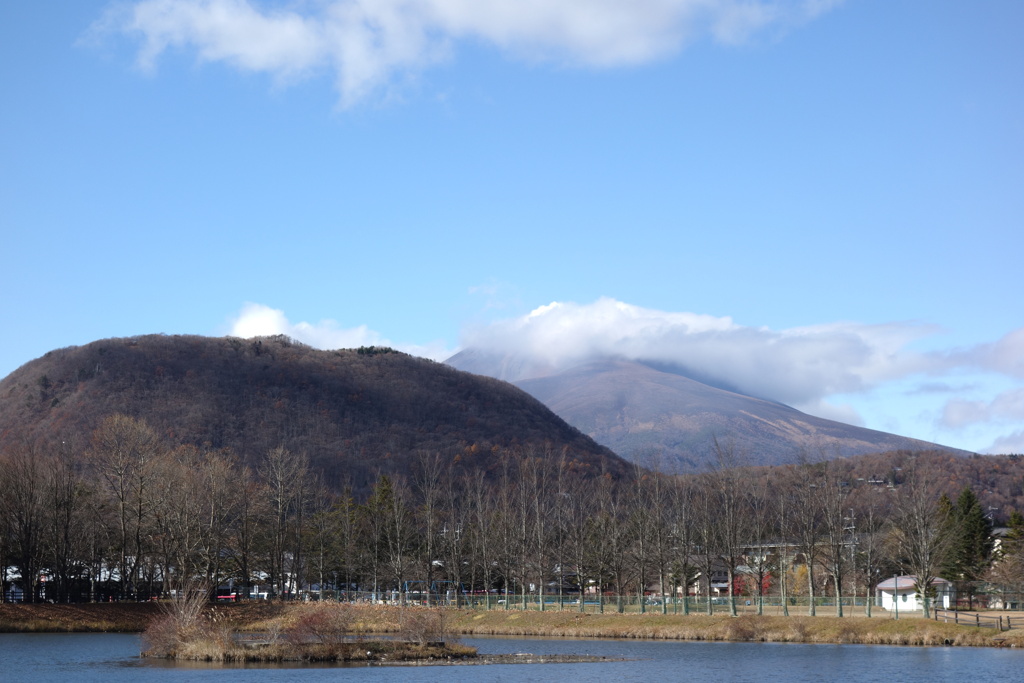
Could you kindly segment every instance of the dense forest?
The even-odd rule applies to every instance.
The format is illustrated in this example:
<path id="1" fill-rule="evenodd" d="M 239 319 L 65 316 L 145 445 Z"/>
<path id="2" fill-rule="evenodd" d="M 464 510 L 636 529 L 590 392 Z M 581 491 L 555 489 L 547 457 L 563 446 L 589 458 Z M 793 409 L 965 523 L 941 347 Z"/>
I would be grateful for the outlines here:
<path id="1" fill-rule="evenodd" d="M 25 365 L 0 382 L 0 446 L 18 439 L 66 434 L 69 439 L 92 433 L 105 417 L 117 413 L 142 419 L 166 441 L 207 450 L 227 449 L 250 467 L 273 448 L 282 447 L 305 455 L 331 488 L 349 487 L 364 494 L 381 473 L 405 472 L 419 452 L 440 453 L 463 460 L 470 469 L 494 470 L 498 465 L 493 454 L 506 449 L 564 449 L 570 466 L 595 476 L 606 471 L 621 477 L 630 465 L 560 419 L 543 404 L 512 385 L 380 347 L 322 352 L 283 337 L 249 339 L 154 335 L 124 339 L 110 339 L 51 352 Z"/>
<path id="2" fill-rule="evenodd" d="M 501 600 L 526 600 L 527 595 L 595 593 L 620 596 L 686 592 L 784 596 L 865 595 L 882 578 L 897 572 L 954 579 L 970 600 L 977 581 L 986 579 L 1019 588 L 1024 581 L 1024 522 L 1018 513 L 1024 469 L 1018 457 L 947 460 L 943 453 L 902 453 L 774 467 L 742 467 L 741 455 L 721 444 L 715 467 L 697 475 L 670 476 L 638 468 L 619 476 L 592 473 L 575 465 L 567 449 L 520 447 L 494 450 L 491 468 L 464 467 L 462 454 L 417 452 L 402 472 L 379 473 L 366 492 L 326 485 L 325 476 L 303 453 L 275 445 L 249 462 L 226 450 L 173 442 L 142 420 L 116 413 L 82 437 L 9 439 L 0 452 L 0 558 L 6 596 L 28 600 L 144 600 L 199 584 L 211 589 L 231 584 L 241 597 L 254 590 L 269 597 L 294 597 L 309 591 L 343 595 L 422 592 L 503 594 Z M 1006 521 L 1013 527 L 996 558 L 991 538 L 992 525 Z M 990 500 L 1009 501 L 997 510 Z"/>

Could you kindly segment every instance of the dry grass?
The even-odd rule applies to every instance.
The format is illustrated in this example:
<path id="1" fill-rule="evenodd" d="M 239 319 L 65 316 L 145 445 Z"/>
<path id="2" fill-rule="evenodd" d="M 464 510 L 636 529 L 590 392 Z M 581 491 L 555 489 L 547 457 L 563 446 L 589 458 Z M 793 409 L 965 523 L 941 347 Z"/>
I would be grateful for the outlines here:
<path id="1" fill-rule="evenodd" d="M 450 620 L 452 630 L 462 634 L 562 636 L 753 642 L 785 642 L 917 645 L 1024 646 L 1022 634 L 961 626 L 916 618 L 894 620 L 883 618 L 787 617 L 744 615 L 735 618 L 724 615 L 650 615 L 588 614 L 584 615 L 553 612 L 455 612 Z"/>
<path id="2" fill-rule="evenodd" d="M 167 657 L 181 656 L 190 659 L 211 659 L 210 653 L 227 649 L 233 645 L 231 627 L 220 619 L 217 614 L 207 609 L 207 590 L 200 588 L 186 593 L 186 596 L 161 604 L 164 615 L 152 621 L 143 633 L 144 656 Z"/>
<path id="3" fill-rule="evenodd" d="M 15 604 L 5 603 L 0 605 L 0 632 L 142 632 L 152 619 L 162 614 L 156 603 L 45 604 Z"/>
<path id="4" fill-rule="evenodd" d="M 181 660 L 215 662 L 283 662 L 288 661 L 325 662 L 414 661 L 472 658 L 478 654 L 475 648 L 459 644 L 445 644 L 437 643 L 424 646 L 408 642 L 373 640 L 343 643 L 299 643 L 277 642 L 256 648 L 248 647 L 238 644 L 227 644 L 215 639 L 191 641 L 175 652 L 162 655 L 147 652 L 142 655 Z"/>
<path id="5" fill-rule="evenodd" d="M 294 604 L 246 625 L 249 630 L 257 629 L 262 634 L 258 641 L 237 642 L 225 620 L 186 601 L 175 604 L 166 616 L 153 622 L 143 635 L 146 646 L 143 656 L 200 661 L 252 662 L 303 661 L 404 661 L 461 658 L 476 655 L 476 649 L 440 641 L 446 637 L 445 624 L 447 615 L 443 610 L 418 608 L 386 610 L 335 603 Z M 377 625 L 392 629 L 395 625 L 402 640 L 365 640 L 355 626 L 358 619 L 375 621 Z M 356 630 L 356 641 L 347 640 Z"/>
<path id="6" fill-rule="evenodd" d="M 890 619 L 883 611 L 872 618 L 838 618 L 830 616 L 760 616 L 745 614 L 733 619 L 726 615 L 599 614 L 568 611 L 504 611 L 444 610 L 442 631 L 462 635 L 547 636 L 722 641 L 846 643 L 906 645 L 1024 646 L 1024 629 L 1004 632 L 914 618 Z M 407 640 L 428 640 L 413 635 L 409 615 L 430 614 L 437 610 L 370 605 L 287 605 L 259 602 L 212 606 L 205 611 L 223 627 L 237 631 L 257 632 L 284 637 L 311 609 L 338 608 L 350 610 L 345 617 L 349 638 L 360 638 L 371 633 L 401 634 Z M 160 612 L 152 605 L 0 605 L 0 630 L 41 631 L 103 630 L 140 631 Z"/>

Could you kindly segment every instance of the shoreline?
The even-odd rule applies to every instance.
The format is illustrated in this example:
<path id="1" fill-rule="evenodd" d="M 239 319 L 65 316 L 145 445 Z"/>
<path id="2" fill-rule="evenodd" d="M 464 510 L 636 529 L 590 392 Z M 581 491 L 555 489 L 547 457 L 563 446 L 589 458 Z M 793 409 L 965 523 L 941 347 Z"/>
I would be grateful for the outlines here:
<path id="1" fill-rule="evenodd" d="M 443 609 L 446 632 L 452 636 L 502 636 L 743 642 L 781 642 L 931 646 L 1024 647 L 1024 628 L 1000 632 L 995 629 L 953 624 L 916 617 L 892 619 L 885 615 L 874 617 L 795 616 L 715 615 L 584 613 L 565 611 L 480 611 Z M 0 633 L 46 633 L 101 632 L 141 633 L 152 620 L 164 614 L 162 603 L 35 604 L 0 604 Z M 234 630 L 244 632 L 267 630 L 295 618 L 309 604 L 253 603 L 210 605 L 206 611 Z M 352 634 L 384 634 L 400 632 L 402 610 L 421 610 L 426 608 L 371 605 L 352 605 L 356 618 Z"/>

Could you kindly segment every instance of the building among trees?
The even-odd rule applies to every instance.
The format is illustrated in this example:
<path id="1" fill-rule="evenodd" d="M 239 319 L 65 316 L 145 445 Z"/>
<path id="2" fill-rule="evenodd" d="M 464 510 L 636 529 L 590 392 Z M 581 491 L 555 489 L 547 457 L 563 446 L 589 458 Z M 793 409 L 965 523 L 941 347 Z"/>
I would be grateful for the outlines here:
<path id="1" fill-rule="evenodd" d="M 887 579 L 879 583 L 876 588 L 876 604 L 880 607 L 891 612 L 900 611 L 913 612 L 922 611 L 924 607 L 922 593 L 919 589 L 916 575 L 904 575 Z M 944 609 L 948 609 L 955 604 L 955 591 L 954 586 L 951 582 L 941 578 L 934 578 L 931 583 L 931 588 L 929 592 L 929 604 Z"/>

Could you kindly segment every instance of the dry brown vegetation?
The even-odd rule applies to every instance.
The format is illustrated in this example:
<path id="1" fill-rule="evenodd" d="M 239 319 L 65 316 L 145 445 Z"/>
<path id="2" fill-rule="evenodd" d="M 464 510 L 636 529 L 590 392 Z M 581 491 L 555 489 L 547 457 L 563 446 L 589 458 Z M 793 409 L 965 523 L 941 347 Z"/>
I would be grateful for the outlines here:
<path id="1" fill-rule="evenodd" d="M 150 335 L 131 338 L 101 340 L 87 345 L 51 351 L 0 380 L 0 446 L 16 435 L 32 438 L 60 435 L 58 440 L 86 437 L 110 414 L 138 415 L 142 406 L 144 420 L 169 441 L 210 449 L 229 449 L 245 463 L 253 464 L 271 449 L 284 444 L 291 450 L 304 452 L 329 483 L 348 481 L 355 491 L 366 491 L 379 473 L 407 472 L 412 457 L 421 450 L 464 455 L 462 461 L 470 470 L 492 467 L 496 450 L 553 443 L 565 448 L 580 471 L 628 473 L 628 464 L 556 416 L 540 402 L 510 384 L 460 371 L 442 364 L 385 349 L 321 351 L 281 336 L 256 339 Z"/>
<path id="2" fill-rule="evenodd" d="M 170 604 L 164 615 L 153 620 L 143 635 L 144 647 L 143 656 L 197 661 L 252 662 L 296 661 L 406 661 L 463 658 L 475 656 L 476 649 L 443 641 L 449 635 L 445 630 L 445 613 L 438 609 L 411 608 L 398 611 L 399 639 L 366 639 L 358 620 L 378 615 L 347 603 L 318 603 L 293 605 L 273 617 L 249 624 L 249 630 L 259 628 L 255 637 L 237 638 L 224 614 L 203 610 L 200 598 L 187 598 Z"/>
<path id="3" fill-rule="evenodd" d="M 937 645 L 1024 647 L 1024 630 L 1000 631 L 915 618 L 891 619 L 885 616 L 872 618 L 792 617 L 745 615 L 735 618 L 725 615 L 597 614 L 562 611 L 511 611 L 435 610 L 357 604 L 338 614 L 349 642 L 339 638 L 309 639 L 309 654 L 322 653 L 332 640 L 344 645 L 365 641 L 372 634 L 396 634 L 404 641 L 429 642 L 434 638 L 417 618 L 443 618 L 443 623 L 432 626 L 455 636 L 489 635 L 759 642 L 847 643 L 926 646 Z M 0 605 L 0 623 L 7 630 L 72 631 L 103 630 L 138 631 L 167 613 L 150 604 L 72 605 Z M 280 646 L 265 650 L 263 657 L 278 658 L 286 650 L 288 634 L 309 630 L 309 621 L 320 621 L 324 605 L 260 603 L 208 606 L 203 613 L 220 629 L 267 635 L 267 641 L 280 640 Z M 203 659 L 210 653 L 197 648 L 191 654 Z M 418 622 L 419 631 L 409 625 Z M 96 628 L 105 624 L 114 628 Z"/>
<path id="4" fill-rule="evenodd" d="M 153 619 L 162 613 L 156 603 L 47 604 L 22 604 L 0 603 L 0 632 L 142 632 Z"/>
<path id="5" fill-rule="evenodd" d="M 895 620 L 884 618 L 787 617 L 744 615 L 735 618 L 724 615 L 599 614 L 574 614 L 563 612 L 476 612 L 464 611 L 450 617 L 450 629 L 465 635 L 535 635 L 586 638 L 599 637 L 706 641 L 846 643 L 902 645 L 959 645 L 982 646 L 1007 645 L 1024 646 L 1024 632 L 1003 632 L 948 624 L 917 618 Z"/>

